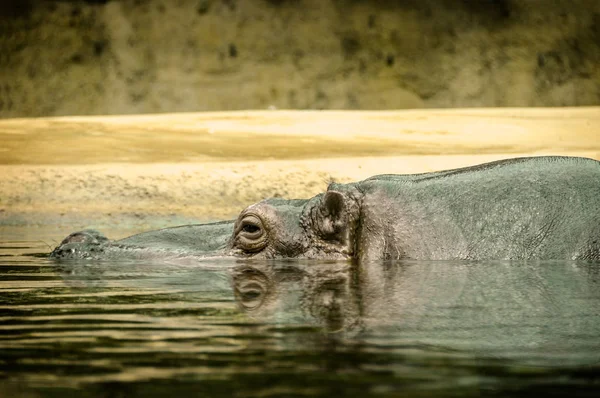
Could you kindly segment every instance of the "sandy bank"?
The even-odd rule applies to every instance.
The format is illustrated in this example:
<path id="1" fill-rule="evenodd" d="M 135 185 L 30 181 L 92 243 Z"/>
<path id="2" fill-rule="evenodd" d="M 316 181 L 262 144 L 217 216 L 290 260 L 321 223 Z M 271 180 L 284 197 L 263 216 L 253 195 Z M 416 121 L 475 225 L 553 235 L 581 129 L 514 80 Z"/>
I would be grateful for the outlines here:
<path id="1" fill-rule="evenodd" d="M 76 117 L 0 120 L 0 225 L 62 225 L 66 228 L 103 225 L 129 229 L 141 229 L 186 221 L 231 218 L 247 205 L 267 197 L 305 198 L 322 191 L 330 180 L 348 182 L 383 173 L 413 173 L 460 167 L 510 157 L 550 154 L 600 158 L 600 108 L 562 108 L 558 109 L 478 109 L 378 112 L 304 112 L 296 111 L 243 112 L 97 117 Z"/>

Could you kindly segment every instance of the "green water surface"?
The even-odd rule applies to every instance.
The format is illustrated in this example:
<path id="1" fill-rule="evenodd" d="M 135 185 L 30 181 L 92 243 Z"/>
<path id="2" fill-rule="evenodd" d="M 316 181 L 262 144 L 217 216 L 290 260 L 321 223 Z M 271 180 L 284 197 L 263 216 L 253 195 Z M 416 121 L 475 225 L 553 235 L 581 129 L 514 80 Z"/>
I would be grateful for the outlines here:
<path id="1" fill-rule="evenodd" d="M 5 235 L 0 240 L 0 397 L 119 397 L 190 396 L 205 397 L 392 396 L 404 397 L 491 396 L 600 396 L 600 263 L 576 262 L 410 262 L 355 264 L 340 262 L 274 261 L 227 261 L 195 262 L 190 260 L 107 262 L 57 262 L 40 255 L 49 251 L 41 241 L 28 241 Z"/>

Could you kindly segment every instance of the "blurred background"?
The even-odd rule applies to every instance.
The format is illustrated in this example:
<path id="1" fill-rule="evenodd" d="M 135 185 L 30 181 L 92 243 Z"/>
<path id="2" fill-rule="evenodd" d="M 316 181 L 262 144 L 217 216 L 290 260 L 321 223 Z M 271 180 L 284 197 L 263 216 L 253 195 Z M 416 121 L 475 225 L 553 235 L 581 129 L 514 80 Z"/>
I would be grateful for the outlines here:
<path id="1" fill-rule="evenodd" d="M 168 0 L 1 0 L 0 5 L 0 117 L 151 113 L 253 109 L 381 109 L 478 107 L 582 106 L 600 104 L 600 0 Z"/>
<path id="2" fill-rule="evenodd" d="M 268 197 L 309 198 L 323 191 L 330 180 L 345 183 L 384 173 L 417 173 L 462 167 L 512 157 L 548 155 L 600 157 L 600 0 L 0 0 L 0 227 L 10 225 L 9 234 L 28 237 L 38 236 L 32 225 L 42 226 L 39 236 L 60 241 L 66 233 L 85 228 L 97 228 L 114 237 L 165 226 L 234 218 L 244 207 Z"/>

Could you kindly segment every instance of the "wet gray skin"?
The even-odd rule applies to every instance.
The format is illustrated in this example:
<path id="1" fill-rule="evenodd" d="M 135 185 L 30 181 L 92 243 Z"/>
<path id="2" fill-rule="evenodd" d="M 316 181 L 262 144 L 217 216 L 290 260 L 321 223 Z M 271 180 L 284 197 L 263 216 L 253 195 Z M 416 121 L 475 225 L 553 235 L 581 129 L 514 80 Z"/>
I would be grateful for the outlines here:
<path id="1" fill-rule="evenodd" d="M 225 256 L 229 250 L 227 246 L 233 229 L 234 220 L 205 224 L 189 225 L 167 228 L 138 234 L 116 241 L 111 241 L 100 232 L 93 230 L 85 230 L 73 233 L 66 237 L 52 252 L 49 256 L 62 259 L 128 259 L 186 257 L 206 257 Z"/>
<path id="2" fill-rule="evenodd" d="M 505 160 L 466 168 L 412 175 L 379 175 L 360 182 L 347 184 L 330 184 L 326 192 L 307 200 L 269 199 L 245 208 L 235 221 L 170 228 L 141 234 L 117 241 L 110 241 L 97 231 L 84 231 L 70 235 L 50 255 L 57 258 L 152 258 L 169 256 L 273 258 L 354 259 L 362 261 L 384 259 L 582 259 L 587 260 L 600 259 L 600 162 L 591 159 L 563 157 L 537 157 Z"/>

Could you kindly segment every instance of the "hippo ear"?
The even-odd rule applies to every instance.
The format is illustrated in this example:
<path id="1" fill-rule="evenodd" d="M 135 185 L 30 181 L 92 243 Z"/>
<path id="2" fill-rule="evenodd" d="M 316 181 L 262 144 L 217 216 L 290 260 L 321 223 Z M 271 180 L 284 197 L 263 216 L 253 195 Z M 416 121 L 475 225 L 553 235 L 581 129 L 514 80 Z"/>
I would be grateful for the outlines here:
<path id="1" fill-rule="evenodd" d="M 318 211 L 319 215 L 316 220 L 318 233 L 324 239 L 335 239 L 342 240 L 345 235 L 345 231 L 347 226 L 347 215 L 345 199 L 342 193 L 335 191 L 327 191 L 323 196 L 318 207 Z"/>

